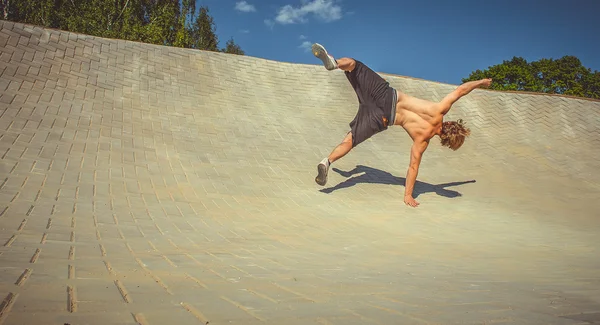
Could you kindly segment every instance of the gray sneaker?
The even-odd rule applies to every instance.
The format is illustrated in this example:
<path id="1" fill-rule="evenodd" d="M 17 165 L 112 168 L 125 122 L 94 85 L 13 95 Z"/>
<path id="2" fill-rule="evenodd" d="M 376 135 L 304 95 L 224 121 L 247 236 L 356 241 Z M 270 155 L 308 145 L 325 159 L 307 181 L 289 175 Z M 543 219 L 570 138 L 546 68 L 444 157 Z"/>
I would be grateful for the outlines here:
<path id="1" fill-rule="evenodd" d="M 312 51 L 314 55 L 322 61 L 324 65 L 327 70 L 332 70 L 337 69 L 338 65 L 334 57 L 329 54 L 323 46 L 317 43 L 316 43 L 312 45 Z"/>
<path id="2" fill-rule="evenodd" d="M 318 174 L 315 179 L 316 183 L 322 186 L 324 186 L 327 182 L 327 177 L 329 166 L 329 164 L 327 158 L 326 158 L 318 164 L 317 168 L 318 170 Z"/>

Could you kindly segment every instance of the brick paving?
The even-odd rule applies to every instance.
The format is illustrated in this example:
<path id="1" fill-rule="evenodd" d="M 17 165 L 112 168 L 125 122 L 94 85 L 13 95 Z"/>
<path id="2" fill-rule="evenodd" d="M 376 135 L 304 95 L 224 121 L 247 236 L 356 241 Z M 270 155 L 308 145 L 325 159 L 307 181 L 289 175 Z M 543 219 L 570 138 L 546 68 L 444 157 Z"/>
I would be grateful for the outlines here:
<path id="1" fill-rule="evenodd" d="M 478 89 L 455 105 L 448 118 L 464 118 L 472 129 L 472 136 L 457 153 L 433 144 L 425 155 L 416 189 L 419 209 L 407 208 L 402 201 L 410 140 L 401 128 L 393 128 L 372 138 L 335 164 L 328 185 L 322 189 L 314 183 L 316 165 L 344 136 L 357 109 L 355 96 L 341 71 L 328 72 L 319 65 L 303 65 L 106 39 L 0 21 L 0 324 L 439 324 L 588 324 L 600 322 L 600 245 L 598 212 L 600 208 L 600 102 L 546 95 L 503 93 Z M 456 86 L 396 76 L 384 75 L 397 89 L 425 99 L 439 100 Z"/>

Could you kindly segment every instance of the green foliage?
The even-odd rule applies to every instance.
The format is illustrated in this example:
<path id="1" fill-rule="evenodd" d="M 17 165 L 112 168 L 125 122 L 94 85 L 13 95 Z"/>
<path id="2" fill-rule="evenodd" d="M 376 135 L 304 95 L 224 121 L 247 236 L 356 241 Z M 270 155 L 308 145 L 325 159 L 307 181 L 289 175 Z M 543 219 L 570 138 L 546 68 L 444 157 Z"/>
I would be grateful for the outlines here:
<path id="1" fill-rule="evenodd" d="M 520 57 L 514 57 L 510 60 L 506 60 L 501 64 L 492 66 L 485 70 L 477 70 L 471 73 L 468 78 L 463 78 L 461 82 L 490 78 L 494 79 L 490 89 L 502 90 L 525 91 L 566 95 L 600 99 L 600 73 L 584 67 L 579 59 L 573 56 L 564 56 L 559 59 L 541 59 L 537 61 L 529 62 Z"/>
<path id="2" fill-rule="evenodd" d="M 222 52 L 233 54 L 242 55 L 246 54 L 245 53 L 238 45 L 234 43 L 233 39 L 229 39 L 226 43 L 226 46 L 223 50 L 222 48 Z"/>
<path id="3" fill-rule="evenodd" d="M 162 45 L 239 54 L 244 54 L 240 47 L 231 38 L 227 43 L 225 48 L 219 50 L 214 19 L 210 16 L 208 7 L 202 7 L 196 10 L 196 0 L 31 0 L 0 0 L 0 12 L 2 19 L 31 24 L 102 37 L 130 40 Z"/>
<path id="4" fill-rule="evenodd" d="M 51 0 L 21 0 L 17 1 L 14 0 L 10 1 L 3 1 L 3 6 L 7 5 L 3 10 L 8 13 L 6 19 L 10 20 L 28 22 L 32 24 L 54 27 L 57 23 L 57 19 L 55 7 L 55 1 Z"/>
<path id="5" fill-rule="evenodd" d="M 218 38 L 216 34 L 216 29 L 215 24 L 213 18 L 209 14 L 209 9 L 206 7 L 201 7 L 199 14 L 196 18 L 194 22 L 190 31 L 193 41 L 191 45 L 192 48 L 203 49 L 211 51 L 218 51 Z"/>
<path id="6" fill-rule="evenodd" d="M 192 41 L 188 24 L 187 23 L 188 17 L 193 16 L 195 12 L 195 1 L 187 0 L 182 0 L 181 7 L 181 11 L 176 22 L 174 23 L 176 27 L 175 39 L 172 46 L 180 47 L 189 48 Z"/>

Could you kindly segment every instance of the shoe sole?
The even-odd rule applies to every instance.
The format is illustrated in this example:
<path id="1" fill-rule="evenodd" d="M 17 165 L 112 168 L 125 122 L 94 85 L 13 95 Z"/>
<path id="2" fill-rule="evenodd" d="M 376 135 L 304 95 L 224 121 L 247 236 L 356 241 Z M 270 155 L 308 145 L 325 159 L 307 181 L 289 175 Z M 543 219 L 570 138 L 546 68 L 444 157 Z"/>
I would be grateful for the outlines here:
<path id="1" fill-rule="evenodd" d="M 318 175 L 315 179 L 316 183 L 322 186 L 324 186 L 327 182 L 327 169 L 325 165 L 323 164 L 319 164 L 317 170 L 318 168 Z"/>
<path id="2" fill-rule="evenodd" d="M 325 48 L 321 45 L 317 43 L 314 43 L 312 47 L 312 51 L 314 55 L 322 61 L 324 65 L 327 70 L 331 70 L 335 69 L 335 63 L 332 59 L 328 54 Z"/>

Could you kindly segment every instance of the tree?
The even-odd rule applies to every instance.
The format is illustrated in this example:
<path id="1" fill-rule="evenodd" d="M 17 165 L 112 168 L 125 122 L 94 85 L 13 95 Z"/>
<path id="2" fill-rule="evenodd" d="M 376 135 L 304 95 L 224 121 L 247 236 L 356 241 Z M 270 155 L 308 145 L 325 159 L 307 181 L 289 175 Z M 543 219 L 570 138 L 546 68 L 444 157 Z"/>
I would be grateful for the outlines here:
<path id="1" fill-rule="evenodd" d="M 95 36 L 144 42 L 163 45 L 240 54 L 244 54 L 240 47 L 231 40 L 227 44 L 225 49 L 219 50 L 214 19 L 210 15 L 207 7 L 202 7 L 196 12 L 196 0 L 88 0 L 84 1 L 76 0 L 20 0 L 16 1 L 0 0 L 0 10 L 4 19 Z"/>
<path id="2" fill-rule="evenodd" d="M 182 9 L 177 21 L 177 30 L 173 46 L 180 47 L 189 48 L 193 42 L 192 36 L 190 32 L 190 28 L 188 25 L 188 19 L 194 18 L 195 12 L 195 0 L 182 0 Z"/>
<path id="3" fill-rule="evenodd" d="M 463 78 L 462 82 L 488 78 L 495 79 L 490 89 L 503 90 L 525 91 L 567 95 L 591 98 L 600 98 L 600 75 L 598 71 L 592 72 L 589 68 L 585 68 L 576 56 L 564 56 L 557 60 L 545 58 L 528 63 L 524 58 L 514 57 L 510 60 L 505 60 L 500 64 L 492 66 L 485 70 L 477 70 L 471 73 L 468 78 Z"/>
<path id="4" fill-rule="evenodd" d="M 169 46 L 173 46 L 176 42 L 177 34 L 180 28 L 179 19 L 180 12 L 179 0 L 158 0 L 154 1 L 144 0 L 145 4 L 143 8 L 143 23 L 140 28 L 138 41 Z"/>
<path id="5" fill-rule="evenodd" d="M 195 20 L 190 32 L 192 39 L 191 48 L 202 50 L 214 51 L 218 51 L 218 37 L 216 34 L 216 29 L 213 17 L 209 15 L 209 10 L 206 6 L 202 6 L 199 11 L 199 13 Z"/>
<path id="6" fill-rule="evenodd" d="M 241 47 L 234 42 L 233 38 L 230 38 L 226 43 L 226 47 L 221 50 L 222 52 L 231 54 L 244 55 L 245 53 L 241 48 Z"/>
<path id="7" fill-rule="evenodd" d="M 56 27 L 56 20 L 57 18 L 55 5 L 55 1 L 51 0 L 22 0 L 18 1 L 3 1 L 3 10 L 6 15 L 5 19 L 20 22 L 26 22 L 31 24 L 40 25 L 48 27 Z"/>

